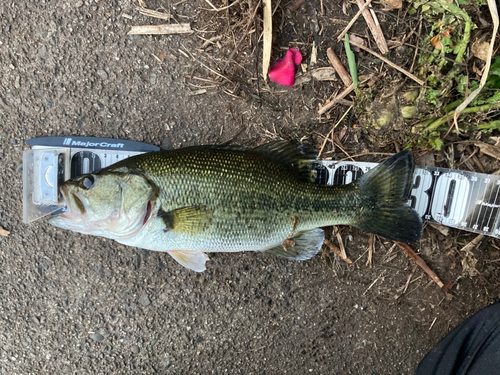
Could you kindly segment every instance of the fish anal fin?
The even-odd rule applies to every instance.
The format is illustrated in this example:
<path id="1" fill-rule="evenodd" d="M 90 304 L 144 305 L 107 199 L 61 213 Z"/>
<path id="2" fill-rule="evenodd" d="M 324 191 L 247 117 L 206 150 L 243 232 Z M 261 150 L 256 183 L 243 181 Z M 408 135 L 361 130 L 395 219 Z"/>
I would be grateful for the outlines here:
<path id="1" fill-rule="evenodd" d="M 160 209 L 157 215 L 162 219 L 165 225 L 164 231 L 169 231 L 171 230 L 176 232 L 194 235 L 200 234 L 210 227 L 212 220 L 212 213 L 204 207 L 193 206 L 191 207 L 185 207 L 169 211 L 167 211 Z"/>
<path id="2" fill-rule="evenodd" d="M 209 259 L 206 254 L 199 250 L 174 250 L 168 252 L 179 264 L 196 272 L 202 272 L 206 270 L 205 262 Z"/>
<path id="3" fill-rule="evenodd" d="M 285 240 L 282 244 L 266 250 L 263 252 L 293 260 L 306 260 L 311 258 L 318 253 L 322 246 L 324 241 L 324 230 L 317 228 L 312 230 L 298 233 L 291 238 Z"/>

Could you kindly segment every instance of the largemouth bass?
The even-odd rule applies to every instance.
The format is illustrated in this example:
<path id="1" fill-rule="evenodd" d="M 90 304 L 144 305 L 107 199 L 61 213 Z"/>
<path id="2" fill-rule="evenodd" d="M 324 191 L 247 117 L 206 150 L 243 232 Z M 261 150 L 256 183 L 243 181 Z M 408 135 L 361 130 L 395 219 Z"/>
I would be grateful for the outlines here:
<path id="1" fill-rule="evenodd" d="M 84 175 L 64 183 L 59 190 L 67 203 L 67 211 L 51 219 L 50 224 L 81 233 L 106 237 L 127 245 L 157 251 L 167 252 L 182 265 L 197 272 L 205 271 L 206 253 L 217 252 L 261 251 L 290 259 L 303 260 L 311 258 L 320 250 L 324 240 L 324 233 L 321 227 L 345 224 L 397 241 L 412 242 L 419 240 L 422 230 L 422 220 L 407 204 L 412 184 L 414 166 L 411 152 L 404 151 L 394 155 L 349 185 L 341 186 L 322 186 L 311 182 L 311 165 L 302 161 L 312 156 L 310 150 L 287 141 L 270 143 L 253 149 L 231 147 L 201 146 L 143 154 L 123 160 L 96 173 Z"/>

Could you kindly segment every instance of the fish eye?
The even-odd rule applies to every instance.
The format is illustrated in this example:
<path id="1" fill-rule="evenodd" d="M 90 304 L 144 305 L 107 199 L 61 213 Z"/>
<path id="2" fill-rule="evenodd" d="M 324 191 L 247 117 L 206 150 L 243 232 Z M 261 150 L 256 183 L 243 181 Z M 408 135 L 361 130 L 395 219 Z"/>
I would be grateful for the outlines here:
<path id="1" fill-rule="evenodd" d="M 92 188 L 94 184 L 94 178 L 92 175 L 88 175 L 81 180 L 81 185 L 84 189 L 88 190 Z"/>

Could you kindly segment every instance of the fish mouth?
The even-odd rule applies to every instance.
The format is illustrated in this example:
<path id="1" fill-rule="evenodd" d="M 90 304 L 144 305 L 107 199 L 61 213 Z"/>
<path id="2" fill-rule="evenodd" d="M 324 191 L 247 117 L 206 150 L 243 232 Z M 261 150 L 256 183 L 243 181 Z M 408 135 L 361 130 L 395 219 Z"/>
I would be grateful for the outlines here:
<path id="1" fill-rule="evenodd" d="M 74 214 L 77 213 L 81 215 L 85 215 L 86 209 L 85 205 L 80 197 L 75 193 L 68 191 L 68 186 L 64 185 L 58 190 L 63 199 L 66 207 L 66 210 L 57 216 L 68 219 L 72 219 Z"/>

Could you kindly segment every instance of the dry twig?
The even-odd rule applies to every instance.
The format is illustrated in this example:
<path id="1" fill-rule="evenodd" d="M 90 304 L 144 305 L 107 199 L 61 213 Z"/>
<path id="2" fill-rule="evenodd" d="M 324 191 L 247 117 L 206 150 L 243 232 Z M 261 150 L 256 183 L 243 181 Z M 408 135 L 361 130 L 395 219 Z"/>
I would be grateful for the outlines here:
<path id="1" fill-rule="evenodd" d="M 331 101 L 319 109 L 318 112 L 321 115 L 325 113 L 332 108 L 338 103 L 340 99 L 343 99 L 350 93 L 354 90 L 354 84 L 352 84 L 344 90 L 339 94 Z"/>
<path id="2" fill-rule="evenodd" d="M 212 3 L 207 0 L 204 0 L 210 5 L 211 5 L 213 9 L 206 9 L 209 11 L 213 11 L 218 12 L 224 10 L 225 10 L 239 3 L 240 0 L 236 0 L 234 3 L 230 3 L 232 4 L 220 8 L 216 8 Z"/>
<path id="3" fill-rule="evenodd" d="M 481 234 L 477 236 L 460 250 L 462 252 L 470 252 L 478 246 L 483 239 L 485 235 Z"/>
<path id="4" fill-rule="evenodd" d="M 183 24 L 174 24 L 154 25 L 132 26 L 130 32 L 129 30 L 128 35 L 153 35 L 176 34 L 185 34 L 193 32 L 188 22 Z"/>
<path id="5" fill-rule="evenodd" d="M 324 242 L 325 246 L 326 244 L 328 248 L 337 255 L 344 261 L 349 264 L 351 264 L 353 263 L 351 259 L 344 255 L 339 247 L 338 247 L 333 243 L 327 239 L 325 239 Z"/>
<path id="6" fill-rule="evenodd" d="M 403 250 L 414 260 L 416 264 L 422 268 L 431 278 L 442 290 L 447 291 L 444 284 L 436 274 L 430 269 L 422 258 L 413 251 L 410 246 L 405 243 L 401 242 L 395 242 L 398 246 L 399 247 Z"/>
<path id="7" fill-rule="evenodd" d="M 344 28 L 340 34 L 337 39 L 337 42 L 339 42 L 344 39 L 344 36 L 349 30 L 355 22 L 363 12 L 368 6 L 371 2 L 373 0 L 368 0 L 359 10 L 356 14 L 351 20 L 348 25 Z"/>
<path id="8" fill-rule="evenodd" d="M 137 9 L 136 10 L 143 15 L 152 17 L 160 19 L 170 20 L 171 19 L 171 15 L 167 13 L 153 10 L 140 6 L 135 8 Z"/>
<path id="9" fill-rule="evenodd" d="M 399 71 L 407 76 L 422 86 L 425 85 L 425 82 L 406 70 L 400 67 L 384 57 L 380 55 L 368 48 L 363 46 L 362 45 L 352 41 L 350 41 L 350 43 L 364 50 L 365 51 L 370 53 L 379 59 L 383 61 L 395 69 Z"/>
<path id="10" fill-rule="evenodd" d="M 369 28 L 377 45 L 379 49 L 382 54 L 388 53 L 389 51 L 385 38 L 379 24 L 377 25 L 371 15 L 369 10 L 365 9 L 362 13 Z M 362 8 L 365 4 L 364 0 L 356 0 L 359 7 Z"/>
<path id="11" fill-rule="evenodd" d="M 338 57 L 332 49 L 333 48 L 328 48 L 327 51 L 327 56 L 330 62 L 337 73 L 343 82 L 346 87 L 348 87 L 353 83 L 350 75 L 347 71 Z"/>
<path id="12" fill-rule="evenodd" d="M 321 156 L 323 150 L 330 136 L 334 131 L 335 129 L 345 117 L 353 107 L 351 105 L 344 114 L 339 120 L 332 128 L 328 134 L 326 135 L 321 148 L 318 154 L 317 158 L 319 159 Z"/>
<path id="13" fill-rule="evenodd" d="M 372 288 L 381 277 L 385 275 L 386 271 L 385 270 L 377 277 L 378 278 L 374 280 L 362 295 L 363 296 L 365 296 L 368 291 Z"/>
<path id="14" fill-rule="evenodd" d="M 372 268 L 372 263 L 374 248 L 374 234 L 372 233 L 370 233 L 369 245 L 368 252 L 368 256 L 366 264 L 370 268 Z"/>

